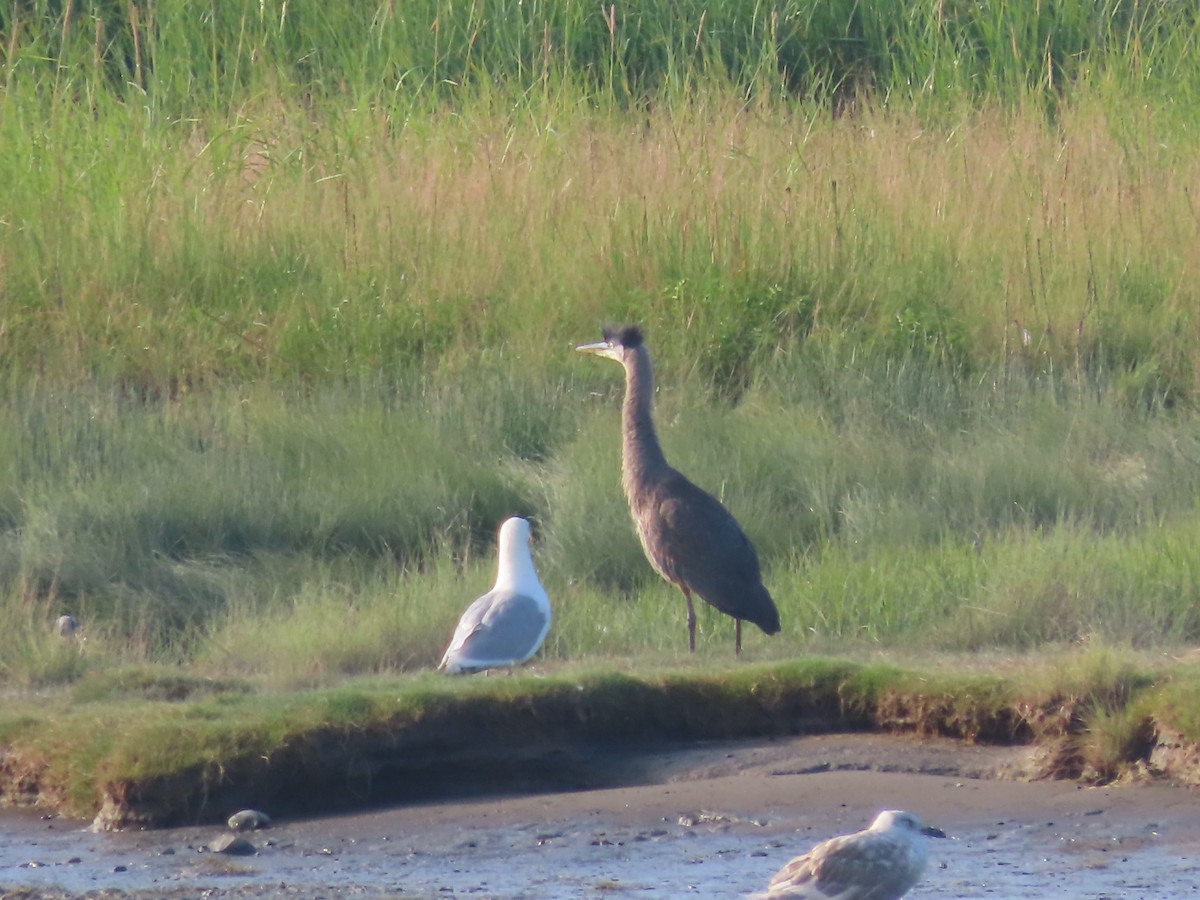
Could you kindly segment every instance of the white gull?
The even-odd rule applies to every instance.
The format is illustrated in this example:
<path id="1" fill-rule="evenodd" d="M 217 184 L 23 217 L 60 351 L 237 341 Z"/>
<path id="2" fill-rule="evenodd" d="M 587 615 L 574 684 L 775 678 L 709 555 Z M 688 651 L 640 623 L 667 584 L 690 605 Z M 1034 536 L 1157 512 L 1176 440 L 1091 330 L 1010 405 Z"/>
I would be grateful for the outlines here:
<path id="1" fill-rule="evenodd" d="M 551 609 L 548 597 L 537 576 L 529 548 L 530 526 L 524 518 L 512 517 L 503 522 L 499 532 L 498 569 L 494 585 L 490 591 L 473 602 L 462 616 L 438 668 L 450 674 L 468 674 L 490 668 L 519 665 L 533 656 L 543 643 L 551 622 Z"/>

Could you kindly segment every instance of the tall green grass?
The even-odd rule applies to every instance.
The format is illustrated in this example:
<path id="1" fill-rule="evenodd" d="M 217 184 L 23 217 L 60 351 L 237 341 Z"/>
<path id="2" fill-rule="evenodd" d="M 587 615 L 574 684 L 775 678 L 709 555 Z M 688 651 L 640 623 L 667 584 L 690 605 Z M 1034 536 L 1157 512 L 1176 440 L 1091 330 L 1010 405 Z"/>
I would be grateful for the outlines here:
<path id="1" fill-rule="evenodd" d="M 739 390 L 757 362 L 807 336 L 844 335 L 892 354 L 920 350 L 958 365 L 1010 364 L 1055 377 L 1074 369 L 1113 381 L 1134 400 L 1173 401 L 1194 391 L 1190 272 L 1195 242 L 1190 193 L 1174 189 L 1195 177 L 1195 17 L 1185 3 L 1043 3 L 1027 10 L 1010 4 L 688 3 L 406 3 L 402 10 L 355 2 L 317 13 L 287 4 L 224 4 L 200 11 L 167 0 L 154 4 L 16 3 L 0 19 L 6 85 L 0 167 L 6 350 L 2 370 L 116 378 L 156 394 L 223 379 L 365 377 L 506 344 L 535 357 L 608 314 L 691 333 L 678 348 L 726 390 Z"/>
<path id="2" fill-rule="evenodd" d="M 645 564 L 619 489 L 619 370 L 572 353 L 608 319 L 642 322 L 658 365 L 657 417 L 669 459 L 732 508 L 758 547 L 786 628 L 779 638 L 750 637 L 746 653 L 768 659 L 843 647 L 1020 648 L 1093 640 L 1139 647 L 1190 643 L 1200 634 L 1188 547 L 1197 525 L 1197 214 L 1196 16 L 1187 4 L 799 3 L 351 3 L 320 9 L 262 2 L 195 8 L 164 3 L 17 3 L 0 12 L 0 606 L 0 682 L 56 682 L 132 662 L 178 664 L 295 685 L 434 664 L 459 612 L 490 584 L 495 528 L 507 514 L 533 518 L 538 564 L 556 607 L 545 663 L 681 656 L 682 599 Z M 729 654 L 730 622 L 702 609 L 701 660 Z M 54 640 L 49 625 L 66 610 L 83 621 L 82 642 Z"/>
<path id="3" fill-rule="evenodd" d="M 1190 403 L 1195 391 L 1195 218 L 1187 190 L 1198 166 L 1193 127 L 1145 112 L 1135 130 L 1120 111 L 1083 101 L 1051 123 L 1036 114 L 964 111 L 952 130 L 930 129 L 913 116 L 880 110 L 832 121 L 808 106 L 785 106 L 765 114 L 716 95 L 689 108 L 653 110 L 633 135 L 624 116 L 541 107 L 541 123 L 482 106 L 408 125 L 393 138 L 376 112 L 354 113 L 371 133 L 348 139 L 269 113 L 261 138 L 242 133 L 207 136 L 203 124 L 143 133 L 145 145 L 75 122 L 61 126 L 64 147 L 33 148 L 36 133 L 4 120 L 14 146 L 4 190 L 5 354 L 1 368 L 8 391 L 49 372 L 54 382 L 99 378 L 148 396 L 171 396 L 220 381 L 403 379 L 408 371 L 465 367 L 480 354 L 540 369 L 605 318 L 637 318 L 653 330 L 662 362 L 694 366 L 717 390 L 736 399 L 756 368 L 804 342 L 858 346 L 870 356 L 924 356 L 979 378 L 984 371 L 1077 390 L 1115 389 L 1131 403 Z M 48 163 L 28 180 L 15 164 L 42 155 Z"/>
<path id="4" fill-rule="evenodd" d="M 24 1 L 8 7 L 0 18 L 5 40 L 6 84 L 95 102 L 100 94 L 137 92 L 153 110 L 234 109 L 249 92 L 292 88 L 297 94 L 407 105 L 413 95 L 452 97 L 477 85 L 507 80 L 537 87 L 569 75 L 595 92 L 637 100 L 654 91 L 681 92 L 698 79 L 716 75 L 745 90 L 790 90 L 816 96 L 870 90 L 888 96 L 959 94 L 1013 97 L 1052 95 L 1077 83 L 1114 79 L 1123 85 L 1146 83 L 1176 90 L 1195 70 L 1196 14 L 1188 5 L 1161 0 L 1139 3 L 1057 0 L 1032 6 L 972 2 L 869 4 L 804 0 L 704 0 L 598 4 L 577 0 L 469 2 L 413 0 L 400 6 L 355 1 L 319 11 L 282 2 L 232 2 L 199 9 L 176 0 L 137 3 Z"/>

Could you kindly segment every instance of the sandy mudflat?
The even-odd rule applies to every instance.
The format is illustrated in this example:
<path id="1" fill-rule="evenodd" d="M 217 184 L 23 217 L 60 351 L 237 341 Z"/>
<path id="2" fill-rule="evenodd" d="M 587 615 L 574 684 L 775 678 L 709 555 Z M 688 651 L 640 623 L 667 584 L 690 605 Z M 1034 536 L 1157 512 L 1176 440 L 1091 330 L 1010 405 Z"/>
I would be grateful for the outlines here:
<path id="1" fill-rule="evenodd" d="M 481 797 L 278 823 L 252 836 L 258 855 L 226 858 L 202 849 L 221 829 L 191 828 L 110 835 L 88 834 L 85 823 L 14 814 L 0 815 L 0 897 L 331 897 L 609 898 L 732 897 L 761 888 L 778 867 L 825 836 L 863 827 L 880 807 L 910 808 L 952 836 L 932 844 L 934 862 L 912 897 L 1176 899 L 1200 891 L 1200 798 L 1191 790 L 1156 784 L 1087 788 L 1070 783 L 1015 780 L 1027 761 L 1025 748 L 979 748 L 948 742 L 845 735 L 730 744 L 693 745 L 639 754 L 637 769 L 642 785 L 580 791 Z M 619 767 L 620 758 L 596 763 L 603 768 Z"/>

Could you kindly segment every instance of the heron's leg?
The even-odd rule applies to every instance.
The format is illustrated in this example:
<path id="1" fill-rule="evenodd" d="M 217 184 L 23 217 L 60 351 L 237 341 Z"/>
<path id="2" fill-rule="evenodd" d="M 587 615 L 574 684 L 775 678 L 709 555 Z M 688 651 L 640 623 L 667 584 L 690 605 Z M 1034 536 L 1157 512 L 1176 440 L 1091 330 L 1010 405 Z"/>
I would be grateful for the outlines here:
<path id="1" fill-rule="evenodd" d="M 740 655 L 741 649 L 741 631 L 742 633 L 741 623 L 742 619 L 738 618 L 735 621 L 735 655 Z"/>
<path id="2" fill-rule="evenodd" d="M 689 590 L 680 584 L 681 589 L 685 596 L 687 604 L 687 618 L 689 633 L 689 652 L 695 652 L 695 637 L 696 617 L 692 598 Z"/>

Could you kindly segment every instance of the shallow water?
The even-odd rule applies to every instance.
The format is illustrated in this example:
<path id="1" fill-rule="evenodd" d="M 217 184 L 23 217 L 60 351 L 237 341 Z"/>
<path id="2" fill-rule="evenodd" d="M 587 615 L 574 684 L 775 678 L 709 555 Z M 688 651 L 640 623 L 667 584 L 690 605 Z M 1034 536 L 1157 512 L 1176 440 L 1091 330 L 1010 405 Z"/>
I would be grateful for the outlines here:
<path id="1" fill-rule="evenodd" d="M 1193 895 L 1200 884 L 1200 863 L 1191 858 L 1200 832 L 1200 807 L 1190 792 L 1156 787 L 1081 789 L 1066 784 L 977 781 L 954 776 L 870 771 L 799 771 L 774 762 L 768 766 L 734 765 L 731 775 L 708 773 L 644 787 L 410 807 L 284 823 L 248 836 L 260 849 L 255 856 L 227 857 L 204 849 L 221 828 L 191 828 L 119 834 L 92 834 L 87 823 L 0 812 L 0 891 L 31 887 L 48 898 L 113 888 L 138 896 L 462 897 L 534 900 L 612 897 L 665 898 L 694 895 L 732 898 L 763 887 L 777 868 L 824 837 L 864 827 L 878 808 L 913 808 L 952 836 L 932 843 L 931 867 L 910 897 L 1005 898 L 1053 897 L 1163 900 Z"/>

